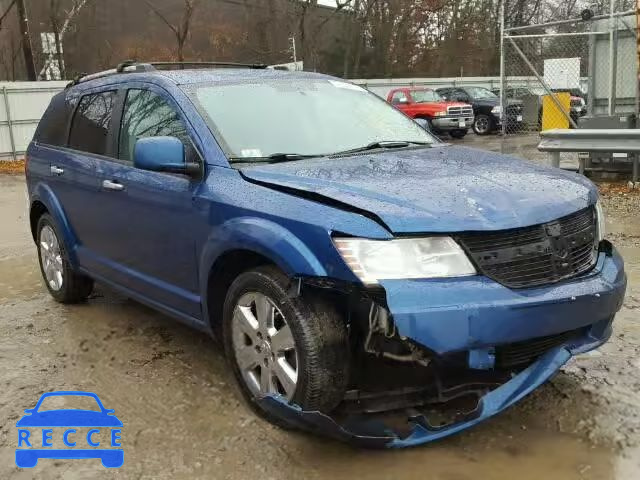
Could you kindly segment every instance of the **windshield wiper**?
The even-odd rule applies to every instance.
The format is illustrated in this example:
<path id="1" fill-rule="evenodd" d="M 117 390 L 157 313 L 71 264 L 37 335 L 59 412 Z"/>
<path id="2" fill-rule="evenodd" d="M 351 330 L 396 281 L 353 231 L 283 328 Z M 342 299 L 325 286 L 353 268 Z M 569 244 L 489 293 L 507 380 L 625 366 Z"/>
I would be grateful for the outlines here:
<path id="1" fill-rule="evenodd" d="M 274 153 L 267 156 L 261 157 L 230 157 L 229 162 L 232 163 L 275 163 L 282 162 L 299 160 L 303 159 L 319 157 L 323 155 L 308 155 L 293 153 Z"/>
<path id="2" fill-rule="evenodd" d="M 433 142 L 407 141 L 376 141 L 369 144 L 365 146 L 347 150 L 332 153 L 327 156 L 331 156 L 338 155 L 347 155 L 353 153 L 357 153 L 371 150 L 380 149 L 384 149 L 405 148 L 414 145 L 431 145 Z"/>

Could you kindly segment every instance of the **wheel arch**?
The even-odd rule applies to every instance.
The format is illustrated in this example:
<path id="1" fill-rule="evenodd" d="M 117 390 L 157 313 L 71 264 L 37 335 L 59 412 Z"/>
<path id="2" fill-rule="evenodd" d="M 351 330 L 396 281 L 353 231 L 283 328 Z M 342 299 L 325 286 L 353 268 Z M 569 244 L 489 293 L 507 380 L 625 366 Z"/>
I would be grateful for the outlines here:
<path id="1" fill-rule="evenodd" d="M 52 217 L 59 234 L 63 238 L 59 239 L 64 242 L 70 264 L 75 268 L 77 265 L 77 258 L 75 252 L 75 247 L 77 244 L 77 240 L 61 204 L 49 186 L 40 183 L 36 187 L 31 196 L 31 201 L 29 211 L 30 226 L 33 238 L 35 243 L 37 236 L 37 225 L 40 217 L 46 213 Z"/>
<path id="2" fill-rule="evenodd" d="M 257 267 L 267 265 L 277 266 L 271 259 L 263 255 L 253 251 L 244 249 L 237 249 L 228 251 L 218 257 L 208 272 L 205 302 L 207 315 L 205 316 L 210 328 L 215 332 L 222 323 L 223 308 L 227 293 L 232 283 L 238 276 L 244 272 Z"/>
<path id="3" fill-rule="evenodd" d="M 268 220 L 248 217 L 234 219 L 213 230 L 210 235 L 201 256 L 200 283 L 203 287 L 202 292 L 204 318 L 214 332 L 221 322 L 222 308 L 228 289 L 235 278 L 245 271 L 263 265 L 274 265 L 286 275 L 292 278 L 296 276 L 327 276 L 326 271 L 322 264 L 304 243 L 291 232 L 280 225 Z"/>
<path id="4" fill-rule="evenodd" d="M 37 243 L 37 230 L 36 232 L 38 222 L 41 216 L 46 213 L 49 213 L 49 211 L 43 202 L 39 200 L 34 200 L 31 205 L 29 214 L 30 220 L 30 227 L 33 240 Z"/>

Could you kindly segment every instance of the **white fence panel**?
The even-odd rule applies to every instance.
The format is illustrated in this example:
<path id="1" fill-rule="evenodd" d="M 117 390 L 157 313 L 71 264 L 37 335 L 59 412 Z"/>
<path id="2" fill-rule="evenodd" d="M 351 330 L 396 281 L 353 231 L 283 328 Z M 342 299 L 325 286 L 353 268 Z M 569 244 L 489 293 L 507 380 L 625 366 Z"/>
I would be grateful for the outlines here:
<path id="1" fill-rule="evenodd" d="M 38 123 L 53 96 L 62 90 L 67 83 L 66 81 L 55 81 L 51 82 L 0 82 L 0 160 L 20 158 L 24 155 L 28 145 L 32 138 Z"/>

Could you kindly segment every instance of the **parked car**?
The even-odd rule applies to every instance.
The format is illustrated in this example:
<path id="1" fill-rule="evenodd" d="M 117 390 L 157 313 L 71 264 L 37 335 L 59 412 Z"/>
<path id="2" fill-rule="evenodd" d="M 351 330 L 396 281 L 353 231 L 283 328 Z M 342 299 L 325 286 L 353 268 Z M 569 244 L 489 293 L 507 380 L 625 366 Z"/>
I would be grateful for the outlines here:
<path id="1" fill-rule="evenodd" d="M 458 101 L 468 103 L 472 105 L 475 118 L 473 126 L 474 132 L 479 135 L 487 135 L 501 128 L 501 119 L 502 117 L 499 97 L 486 88 L 477 86 L 467 86 L 463 87 L 452 87 L 440 88 L 436 90 L 441 96 L 450 101 Z M 513 131 L 519 129 L 523 123 L 522 108 L 522 104 L 519 100 L 514 100 L 509 102 L 506 113 L 507 131 Z"/>
<path id="2" fill-rule="evenodd" d="M 416 119 L 420 118 L 428 120 L 431 131 L 437 134 L 448 133 L 455 138 L 463 138 L 474 123 L 473 110 L 471 105 L 459 102 L 447 102 L 436 92 L 430 88 L 400 88 L 391 90 L 388 94 L 387 101 L 412 118 Z"/>
<path id="3" fill-rule="evenodd" d="M 548 93 L 542 88 L 524 86 L 522 87 L 509 87 L 505 88 L 507 100 L 511 100 L 515 99 L 520 100 L 528 96 L 538 96 L 539 107 L 538 124 L 542 123 L 543 104 L 542 97 Z M 582 96 L 575 95 L 581 90 L 571 89 L 552 89 L 553 93 L 566 92 L 570 93 L 570 115 L 573 121 L 577 123 L 580 117 L 584 116 L 587 112 L 585 100 Z M 500 96 L 500 89 L 492 89 L 493 94 Z"/>
<path id="4" fill-rule="evenodd" d="M 566 92 L 570 94 L 570 114 L 572 119 L 577 123 L 579 119 L 587 114 L 586 99 L 586 95 L 579 89 L 552 89 L 553 92 Z"/>
<path id="5" fill-rule="evenodd" d="M 553 375 L 572 356 L 598 347 L 607 340 L 627 286 L 622 257 L 604 237 L 604 220 L 595 186 L 583 176 L 484 151 L 444 144 L 379 97 L 344 80 L 314 73 L 276 71 L 255 67 L 160 71 L 151 64 L 123 64 L 114 70 L 81 78 L 53 98 L 27 150 L 26 166 L 31 228 L 45 285 L 54 299 L 65 304 L 86 300 L 96 280 L 222 340 L 229 364 L 250 407 L 278 425 L 301 428 L 366 445 L 402 447 L 424 443 L 466 429 L 514 404 Z M 434 427 L 425 411 L 461 397 L 472 404 L 447 424 Z M 369 419 L 390 410 L 407 413 L 409 429 L 400 431 Z"/>

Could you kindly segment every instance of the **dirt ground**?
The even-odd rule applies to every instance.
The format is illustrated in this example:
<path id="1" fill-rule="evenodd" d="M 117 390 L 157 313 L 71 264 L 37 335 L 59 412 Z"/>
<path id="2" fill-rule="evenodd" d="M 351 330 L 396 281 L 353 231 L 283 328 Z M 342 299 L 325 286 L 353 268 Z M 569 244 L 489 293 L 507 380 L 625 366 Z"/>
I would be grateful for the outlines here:
<path id="1" fill-rule="evenodd" d="M 629 287 L 624 306 L 617 318 L 612 339 L 598 351 L 574 359 L 556 377 L 518 405 L 479 426 L 454 437 L 424 447 L 400 451 L 364 451 L 302 434 L 282 431 L 254 417 L 240 401 L 222 354 L 208 337 L 102 287 L 82 306 L 61 306 L 47 295 L 39 277 L 35 248 L 28 231 L 24 180 L 19 176 L 0 176 L 0 479 L 112 478 L 159 479 L 165 478 L 276 479 L 440 479 L 445 480 L 488 479 L 640 479 L 640 215 L 640 194 L 626 194 L 623 189 L 608 189 L 604 203 L 609 216 L 609 236 L 623 252 L 629 277 Z M 94 391 L 123 422 L 124 467 L 106 471 L 97 460 L 41 460 L 35 469 L 18 469 L 13 462 L 18 437 L 15 423 L 43 392 L 63 389 Z"/>

